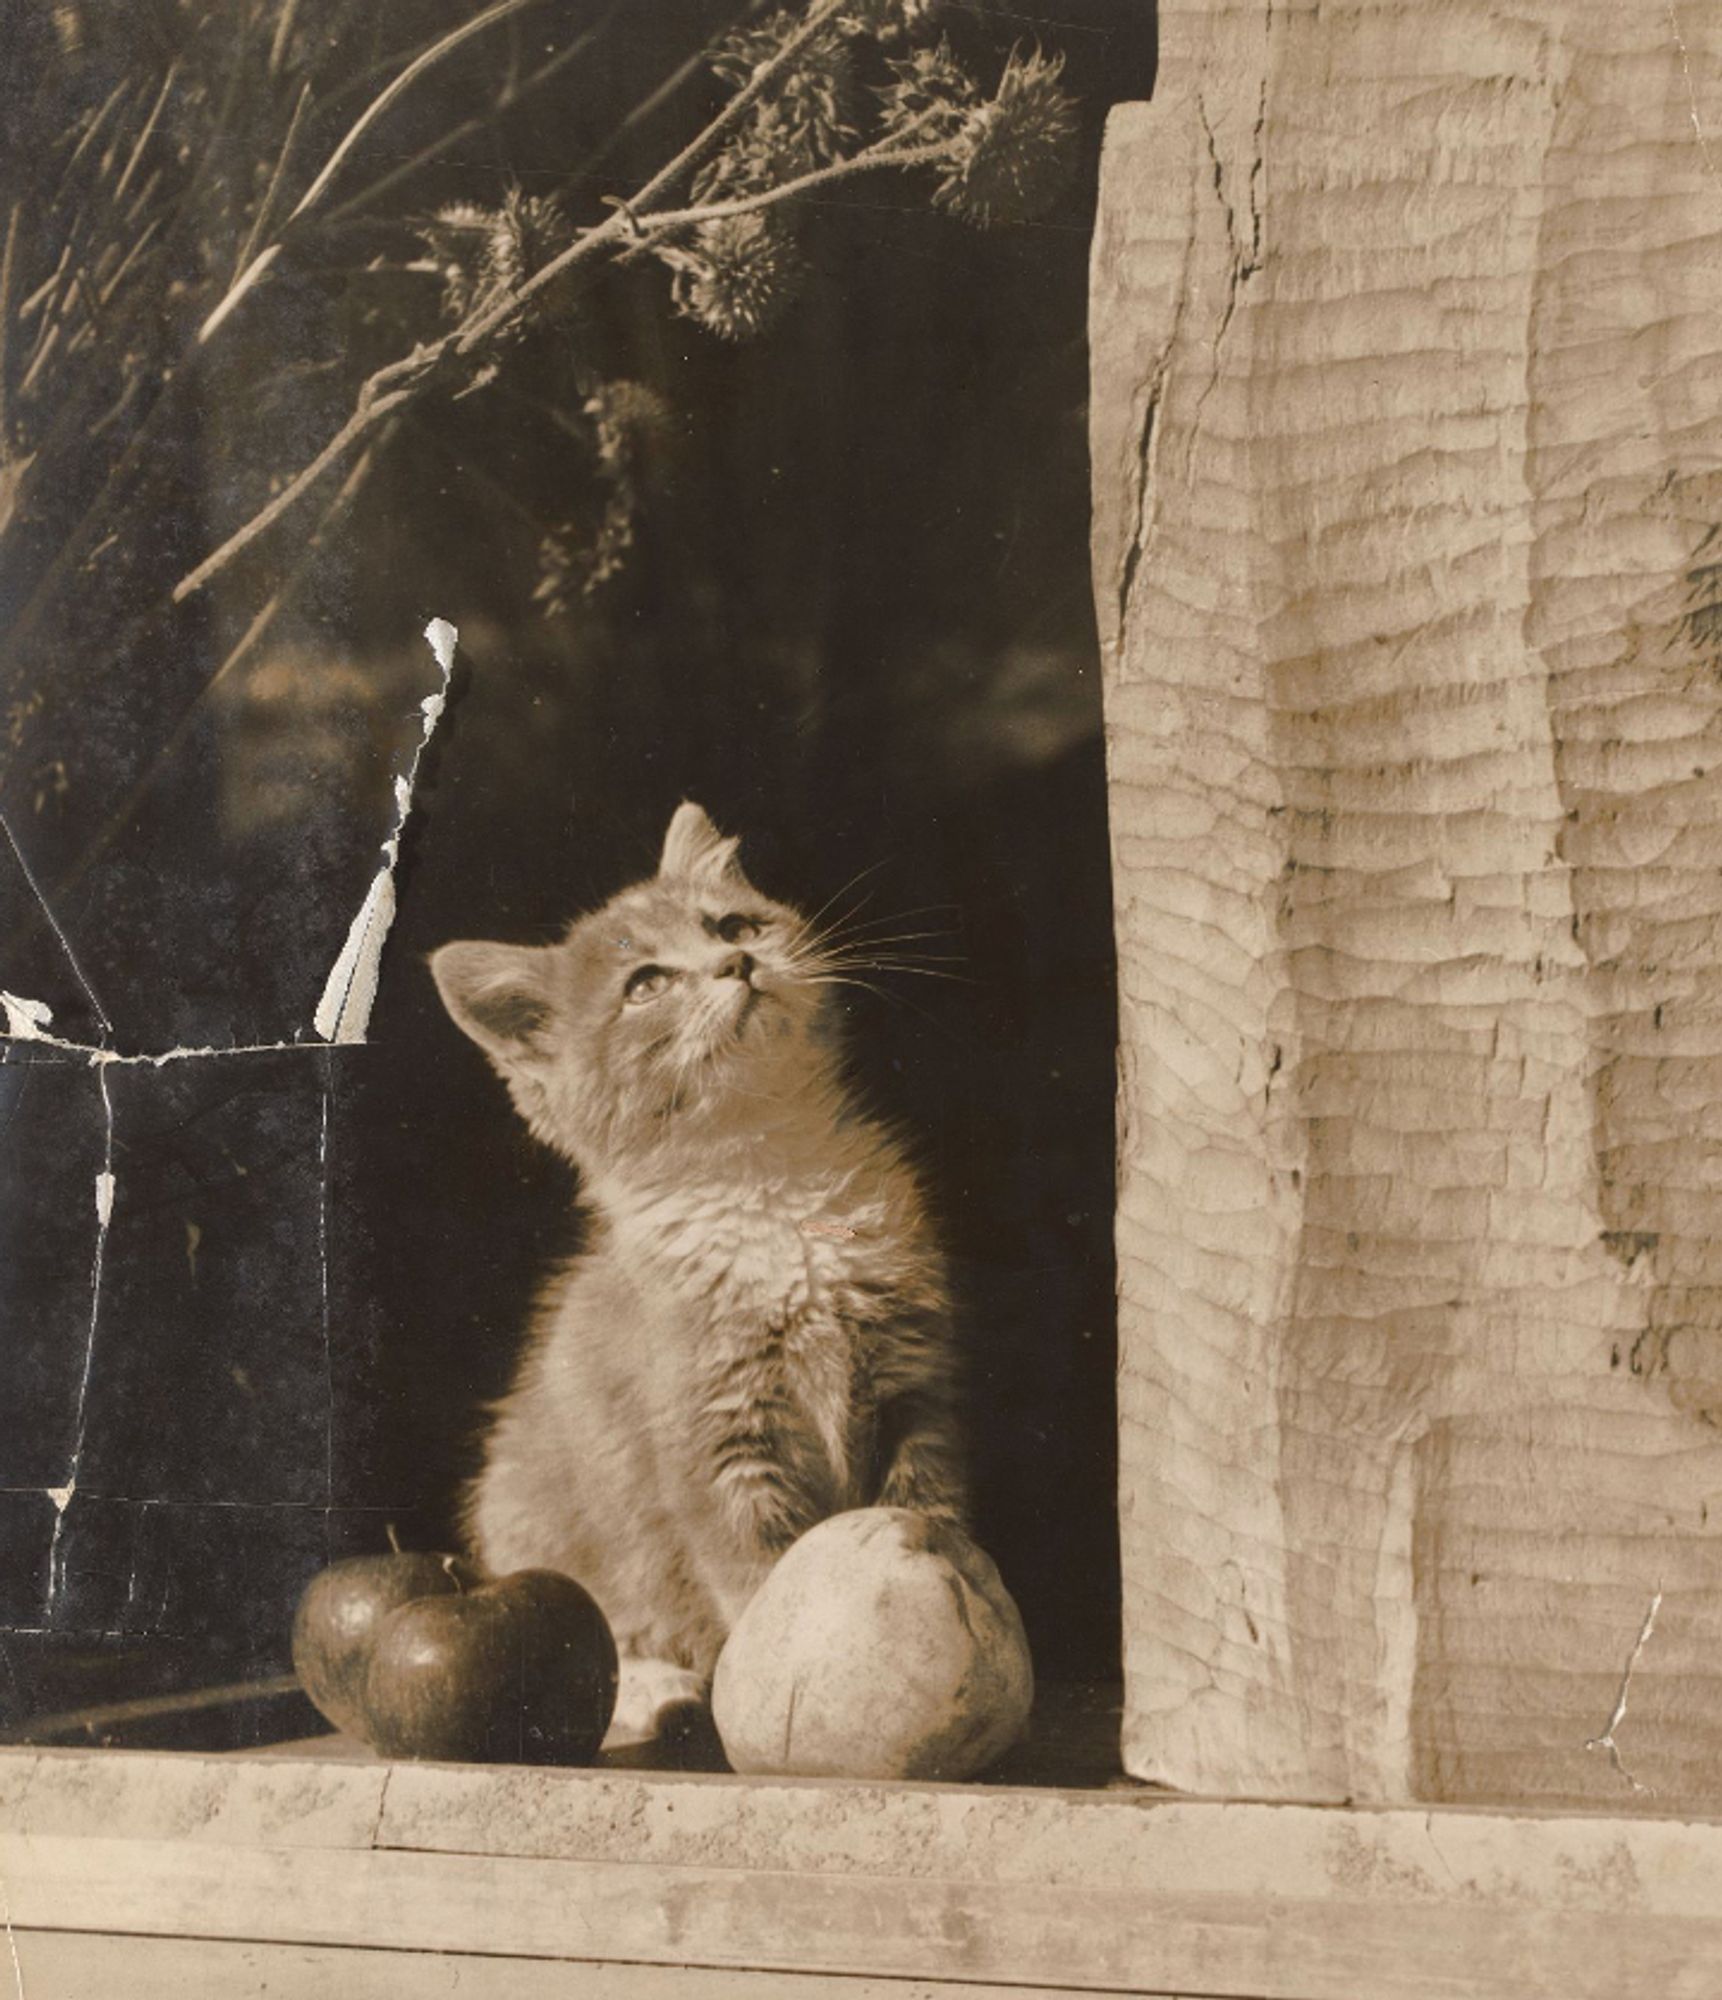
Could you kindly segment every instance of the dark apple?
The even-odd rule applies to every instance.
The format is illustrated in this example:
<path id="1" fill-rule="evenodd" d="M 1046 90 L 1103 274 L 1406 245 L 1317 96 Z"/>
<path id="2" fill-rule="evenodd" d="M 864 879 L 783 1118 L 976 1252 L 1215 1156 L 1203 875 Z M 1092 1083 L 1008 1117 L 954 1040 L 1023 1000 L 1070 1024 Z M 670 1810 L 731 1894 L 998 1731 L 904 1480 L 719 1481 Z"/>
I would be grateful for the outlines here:
<path id="1" fill-rule="evenodd" d="M 524 1570 L 452 1595 L 427 1596 L 394 1610 L 384 1619 L 372 1645 L 363 1690 L 364 1734 L 376 1751 L 391 1757 L 522 1763 L 586 1763 L 596 1755 L 613 1715 L 617 1689 L 617 1653 L 610 1630 L 596 1602 L 570 1577 L 548 1570 Z"/>
<path id="2" fill-rule="evenodd" d="M 359 1557 L 336 1563 L 316 1577 L 301 1596 L 292 1632 L 292 1662 L 303 1689 L 320 1712 L 338 1729 L 364 1738 L 367 1732 L 363 1711 L 364 1678 L 373 1643 L 385 1618 L 404 1605 L 420 1599 L 449 1596 L 480 1586 L 481 1573 L 458 1558 L 430 1552 L 399 1552 Z"/>

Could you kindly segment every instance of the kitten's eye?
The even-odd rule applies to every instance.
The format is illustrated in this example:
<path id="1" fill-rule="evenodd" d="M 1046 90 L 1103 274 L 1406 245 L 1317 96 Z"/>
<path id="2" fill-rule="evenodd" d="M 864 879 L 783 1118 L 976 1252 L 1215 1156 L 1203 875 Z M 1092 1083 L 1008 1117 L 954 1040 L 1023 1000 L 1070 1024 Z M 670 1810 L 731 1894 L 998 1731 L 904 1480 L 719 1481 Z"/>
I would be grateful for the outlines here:
<path id="1" fill-rule="evenodd" d="M 728 944 L 736 944 L 757 938 L 761 934 L 762 926 L 755 918 L 733 912 L 722 918 L 717 925 L 717 934 L 720 940 Z"/>
<path id="2" fill-rule="evenodd" d="M 629 977 L 624 986 L 624 998 L 627 1005 L 642 1004 L 658 996 L 670 983 L 672 976 L 665 968 L 649 964 L 637 968 Z"/>

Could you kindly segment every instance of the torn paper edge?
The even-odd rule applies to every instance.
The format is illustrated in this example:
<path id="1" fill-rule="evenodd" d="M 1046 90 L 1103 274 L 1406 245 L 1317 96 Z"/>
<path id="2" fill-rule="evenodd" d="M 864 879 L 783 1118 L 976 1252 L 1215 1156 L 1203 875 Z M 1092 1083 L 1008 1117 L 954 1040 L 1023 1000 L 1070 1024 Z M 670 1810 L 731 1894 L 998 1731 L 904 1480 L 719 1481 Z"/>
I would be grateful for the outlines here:
<path id="1" fill-rule="evenodd" d="M 127 1052 L 102 1045 L 74 1041 L 51 1032 L 52 1010 L 46 1003 L 0 990 L 0 1008 L 6 1016 L 5 1025 L 0 1031 L 0 1042 L 29 1043 L 81 1058 L 88 1067 L 163 1067 L 177 1062 L 323 1049 L 324 1043 L 299 1041 L 199 1046 L 180 1045 L 158 1052 Z"/>
<path id="2" fill-rule="evenodd" d="M 424 632 L 441 674 L 441 688 L 421 701 L 422 732 L 407 769 L 395 782 L 396 822 L 382 846 L 383 859 L 330 973 L 314 1016 L 314 1030 L 330 1044 L 363 1044 L 379 983 L 381 954 L 396 914 L 394 877 L 402 834 L 409 818 L 420 764 L 446 708 L 459 632 L 448 620 L 433 618 Z"/>

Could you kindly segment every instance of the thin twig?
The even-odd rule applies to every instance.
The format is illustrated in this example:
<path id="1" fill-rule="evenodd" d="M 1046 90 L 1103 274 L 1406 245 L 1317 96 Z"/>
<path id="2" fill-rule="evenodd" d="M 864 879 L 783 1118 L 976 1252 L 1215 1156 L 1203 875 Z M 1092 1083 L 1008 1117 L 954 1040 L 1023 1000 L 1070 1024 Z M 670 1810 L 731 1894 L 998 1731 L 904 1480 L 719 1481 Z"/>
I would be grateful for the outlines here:
<path id="1" fill-rule="evenodd" d="M 600 19 L 525 79 L 507 86 L 490 109 L 443 131 L 415 154 L 336 206 L 325 218 L 325 226 L 333 228 L 410 178 L 441 153 L 486 129 L 497 118 L 544 85 L 582 55 L 613 24 L 627 0 L 613 0 Z"/>
<path id="2" fill-rule="evenodd" d="M 769 207 L 862 172 L 927 164 L 948 155 L 947 145 L 904 146 L 901 132 L 860 154 L 758 194 L 687 209 L 640 213 L 646 206 L 704 160 L 840 12 L 846 0 L 821 0 L 800 28 L 703 129 L 626 202 L 520 283 L 448 334 L 373 374 L 360 389 L 354 412 L 308 465 L 257 513 L 181 580 L 172 593 L 175 604 L 194 594 L 283 517 L 383 419 L 423 395 L 449 358 L 469 356 L 521 318 L 534 299 L 572 270 L 624 244 L 630 256 L 643 252 L 642 229 L 655 235 Z M 236 295 L 232 291 L 204 330 L 229 309 Z M 478 20 L 499 18 L 494 8 Z"/>
<path id="3" fill-rule="evenodd" d="M 368 433 L 390 415 L 410 403 L 420 392 L 442 358 L 447 342 L 441 342 L 375 374 L 366 384 L 352 415 L 309 464 L 248 522 L 183 579 L 172 591 L 172 603 L 179 604 L 206 584 L 289 510 Z M 399 375 L 410 365 L 414 371 L 401 388 L 378 391 L 384 377 Z"/>
<path id="4" fill-rule="evenodd" d="M 111 299 L 142 251 L 150 242 L 163 218 L 159 215 L 149 221 L 128 250 L 111 277 L 102 287 L 99 294 L 100 303 L 105 307 Z"/>
<path id="5" fill-rule="evenodd" d="M 121 98 L 131 89 L 133 80 L 127 77 L 116 85 L 99 109 L 74 148 L 49 201 L 49 207 L 57 206 L 68 181 L 87 148 L 91 145 L 112 110 Z"/>
<path id="6" fill-rule="evenodd" d="M 709 68 L 710 36 L 622 118 L 616 121 L 593 150 L 557 184 L 556 193 L 561 195 L 585 185 L 628 135 L 652 117 L 689 82 Z M 726 28 L 732 30 L 743 21 L 764 11 L 769 0 L 751 0 L 732 14 Z"/>
<path id="7" fill-rule="evenodd" d="M 912 147 L 884 143 L 852 158 L 816 169 L 794 180 L 752 194 L 677 211 L 663 211 L 636 218 L 642 230 L 652 237 L 730 217 L 755 213 L 787 201 L 799 199 L 815 189 L 866 172 L 889 168 L 907 169 L 950 158 L 950 142 L 940 141 Z"/>
<path id="8" fill-rule="evenodd" d="M 710 123 L 636 194 L 633 206 L 642 208 L 702 162 L 811 44 L 843 11 L 848 0 L 820 0 L 803 24 L 768 62 L 760 65 L 749 80 Z"/>
<path id="9" fill-rule="evenodd" d="M 259 241 L 271 218 L 290 154 L 311 94 L 311 84 L 308 78 L 302 85 L 269 182 L 235 265 L 230 290 L 251 261 Z M 290 18 L 291 5 L 290 1 L 285 19 Z"/>
<path id="10" fill-rule="evenodd" d="M 359 141 L 418 78 L 480 32 L 533 4 L 537 0 L 496 0 L 492 6 L 442 36 L 405 66 L 363 111 L 336 146 L 288 216 L 281 235 L 242 270 L 199 328 L 198 343 L 206 343 L 243 299 L 267 273 L 280 254 L 287 233 L 317 207 Z"/>
<path id="11" fill-rule="evenodd" d="M 283 0 L 271 44 L 268 60 L 268 74 L 273 77 L 279 74 L 283 63 L 287 43 L 291 34 L 299 0 Z"/>
<path id="12" fill-rule="evenodd" d="M 194 345 L 185 362 L 166 374 L 121 456 L 103 479 L 102 485 L 10 621 L 0 643 L 0 676 L 7 674 L 20 657 L 66 575 L 72 574 L 100 539 L 109 504 L 145 454 L 167 412 L 191 380 L 198 350 Z M 198 162 L 174 202 L 167 228 L 157 246 L 157 255 L 164 254 L 193 213 L 229 128 L 250 43 L 251 15 L 247 9 L 233 40 L 222 96 Z M 114 324 L 114 339 L 118 342 L 143 309 L 142 295 L 136 294 Z M 69 418 L 73 405 L 69 397 L 62 417 Z"/>
<path id="13" fill-rule="evenodd" d="M 179 65 L 177 59 L 169 64 L 156 99 L 133 147 L 111 198 L 115 206 L 122 199 L 156 126 L 177 77 Z"/>
<path id="14" fill-rule="evenodd" d="M 9 462 L 11 450 L 7 374 L 12 292 L 16 243 L 22 204 L 16 200 L 10 209 L 3 251 L 0 255 L 0 465 Z"/>
<path id="15" fill-rule="evenodd" d="M 801 27 L 698 134 L 636 192 L 632 199 L 529 277 L 523 284 L 465 325 L 458 334 L 459 351 L 467 354 L 518 318 L 527 305 L 572 266 L 610 244 L 622 231 L 633 232 L 644 208 L 707 158 L 752 108 L 794 64 L 809 45 L 837 18 L 847 0 L 821 0 Z"/>
<path id="16" fill-rule="evenodd" d="M 498 22 L 522 11 L 536 0 L 496 0 L 494 4 L 447 33 L 405 67 L 373 101 L 348 130 L 289 216 L 289 221 L 297 221 L 316 206 L 361 138 L 427 70 L 439 63 L 467 41 Z"/>
<path id="17" fill-rule="evenodd" d="M 337 177 L 352 149 L 413 83 L 475 35 L 534 4 L 537 0 L 497 0 L 495 4 L 435 40 L 374 96 L 350 126 L 282 226 L 282 233 L 233 280 L 226 293 L 198 330 L 198 345 L 207 341 L 247 293 L 262 280 L 280 253 L 288 230 L 315 209 Z"/>

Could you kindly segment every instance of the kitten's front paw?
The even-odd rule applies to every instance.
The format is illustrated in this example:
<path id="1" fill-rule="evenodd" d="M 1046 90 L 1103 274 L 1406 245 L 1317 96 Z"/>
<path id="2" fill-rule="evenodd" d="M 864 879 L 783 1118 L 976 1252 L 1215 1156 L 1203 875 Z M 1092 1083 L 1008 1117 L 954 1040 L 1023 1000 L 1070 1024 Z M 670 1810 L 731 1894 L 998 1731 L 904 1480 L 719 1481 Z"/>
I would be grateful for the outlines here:
<path id="1" fill-rule="evenodd" d="M 625 1657 L 620 1661 L 617 1704 L 604 1747 L 609 1750 L 685 1735 L 698 1726 L 693 1718 L 705 1716 L 709 1701 L 709 1684 L 702 1676 L 668 1661 Z"/>

